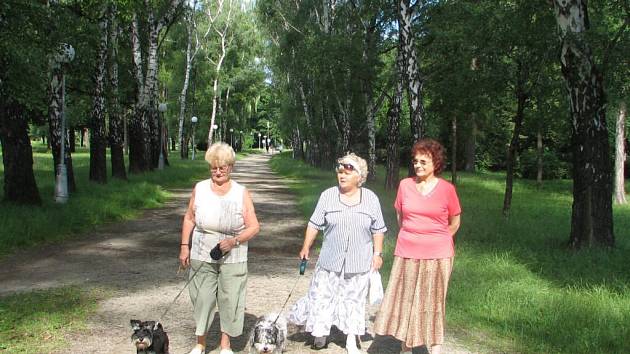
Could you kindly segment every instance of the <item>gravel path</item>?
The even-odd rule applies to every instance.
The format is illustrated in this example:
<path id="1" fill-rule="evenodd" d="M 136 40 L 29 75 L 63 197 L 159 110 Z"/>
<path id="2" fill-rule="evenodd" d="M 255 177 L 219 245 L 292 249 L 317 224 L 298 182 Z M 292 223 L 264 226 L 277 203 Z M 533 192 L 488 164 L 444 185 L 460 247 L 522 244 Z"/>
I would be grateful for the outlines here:
<path id="1" fill-rule="evenodd" d="M 162 208 L 145 211 L 140 219 L 100 227 L 78 240 L 16 253 L 0 261 L 0 295 L 37 289 L 74 285 L 86 288 L 96 287 L 110 290 L 112 296 L 100 302 L 96 314 L 88 320 L 88 332 L 68 335 L 70 346 L 59 353 L 136 353 L 130 342 L 129 319 L 156 320 L 171 303 L 185 283 L 185 273 L 177 273 L 181 221 L 191 190 L 172 190 L 174 196 Z M 305 222 L 292 195 L 283 179 L 272 173 L 268 165 L 269 155 L 251 155 L 237 162 L 233 178 L 247 186 L 252 194 L 261 227 L 259 235 L 250 242 L 248 291 L 244 335 L 233 340 L 233 350 L 245 353 L 248 330 L 259 316 L 280 310 L 291 289 L 296 286 L 287 308 L 306 292 L 315 261 L 311 262 L 305 276 L 299 276 L 297 254 L 301 246 Z M 186 289 L 162 320 L 170 339 L 172 354 L 187 354 L 194 343 L 194 325 L 188 292 Z M 369 353 L 396 354 L 399 350 L 398 342 L 390 338 L 367 335 L 362 338 L 362 348 Z M 310 353 L 311 336 L 290 325 L 287 353 Z M 344 353 L 345 336 L 333 332 L 328 348 L 316 352 L 330 354 Z M 219 323 L 215 317 L 208 339 L 208 353 L 218 353 Z M 472 352 L 451 341 L 444 346 L 443 353 L 463 354 Z M 370 320 L 376 309 L 370 309 Z M 427 352 L 419 349 L 417 353 Z"/>

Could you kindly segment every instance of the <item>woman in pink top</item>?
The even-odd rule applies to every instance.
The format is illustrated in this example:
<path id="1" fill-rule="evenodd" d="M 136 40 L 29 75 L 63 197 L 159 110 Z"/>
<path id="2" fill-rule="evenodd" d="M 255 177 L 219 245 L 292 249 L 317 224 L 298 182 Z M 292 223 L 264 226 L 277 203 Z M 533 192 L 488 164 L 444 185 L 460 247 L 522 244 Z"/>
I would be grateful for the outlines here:
<path id="1" fill-rule="evenodd" d="M 454 186 L 437 176 L 445 169 L 445 155 L 443 146 L 437 141 L 430 139 L 421 139 L 412 146 L 411 155 L 416 176 L 404 179 L 400 183 L 394 205 L 400 229 L 394 254 L 394 260 L 385 296 L 375 323 L 375 333 L 382 335 L 391 335 L 402 341 L 401 349 L 403 353 L 411 353 L 411 348 L 424 345 L 431 349 L 431 354 L 439 354 L 443 343 L 445 315 L 445 300 L 454 257 L 454 238 L 460 224 L 461 208 Z"/>

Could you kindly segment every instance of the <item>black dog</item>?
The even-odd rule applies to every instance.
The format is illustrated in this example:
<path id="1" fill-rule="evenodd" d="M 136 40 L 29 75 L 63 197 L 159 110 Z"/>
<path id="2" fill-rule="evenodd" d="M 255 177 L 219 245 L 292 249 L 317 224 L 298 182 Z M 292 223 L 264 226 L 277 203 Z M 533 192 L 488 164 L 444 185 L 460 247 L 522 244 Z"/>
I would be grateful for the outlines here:
<path id="1" fill-rule="evenodd" d="M 168 337 L 161 324 L 154 321 L 149 321 L 131 320 L 130 323 L 133 330 L 133 333 L 131 337 L 132 342 L 136 348 L 138 354 L 168 354 L 169 342 Z"/>

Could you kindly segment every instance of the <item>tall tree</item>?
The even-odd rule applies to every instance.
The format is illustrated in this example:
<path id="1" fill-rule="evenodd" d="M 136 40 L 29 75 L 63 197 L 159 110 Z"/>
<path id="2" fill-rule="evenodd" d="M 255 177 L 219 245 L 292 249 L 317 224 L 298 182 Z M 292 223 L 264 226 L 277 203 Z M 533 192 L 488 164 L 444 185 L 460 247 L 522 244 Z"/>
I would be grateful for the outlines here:
<path id="1" fill-rule="evenodd" d="M 121 113 L 119 97 L 118 51 L 118 37 L 119 31 L 118 18 L 118 10 L 114 1 L 109 8 L 110 23 L 109 34 L 109 68 L 108 72 L 109 78 L 109 93 L 107 97 L 109 124 L 109 133 L 111 168 L 112 177 L 125 180 L 127 179 L 125 168 L 124 154 L 125 126 L 124 118 Z"/>
<path id="2" fill-rule="evenodd" d="M 46 31 L 41 26 L 48 20 L 48 11 L 41 2 L 3 2 L 0 6 L 0 140 L 4 170 L 3 188 L 4 192 L 3 199 L 10 202 L 36 205 L 41 204 L 41 199 L 34 176 L 32 150 L 28 132 L 28 124 L 32 121 L 42 124 L 46 107 L 46 75 L 48 71 L 49 39 L 46 35 Z"/>
<path id="3" fill-rule="evenodd" d="M 105 99 L 106 67 L 108 44 L 108 22 L 109 18 L 108 14 L 107 7 L 103 6 L 98 24 L 99 32 L 99 42 L 97 48 L 96 66 L 94 71 L 93 78 L 94 83 L 92 112 L 90 118 L 90 165 L 89 180 L 103 184 L 107 182 L 106 155 L 107 141 L 106 137 L 105 118 L 106 114 Z"/>
<path id="4" fill-rule="evenodd" d="M 212 90 L 213 94 L 212 105 L 212 110 L 207 141 L 209 147 L 212 143 L 214 129 L 211 128 L 216 124 L 217 110 L 219 104 L 218 100 L 220 97 L 219 84 L 222 74 L 221 69 L 228 50 L 233 38 L 233 30 L 232 26 L 233 16 L 233 0 L 218 0 L 215 6 L 208 6 L 206 9 L 206 16 L 212 31 L 216 34 L 216 38 L 219 43 L 219 50 L 217 58 L 212 58 L 208 52 L 206 59 L 214 65 L 214 77 Z"/>
<path id="5" fill-rule="evenodd" d="M 130 152 L 129 161 L 129 169 L 131 173 L 139 173 L 147 171 L 153 168 L 153 162 L 157 163 L 157 159 L 154 160 L 155 152 L 159 153 L 159 146 L 152 146 L 152 141 L 157 141 L 157 99 L 158 50 L 160 35 L 164 29 L 174 21 L 184 0 L 169 0 L 167 4 L 158 10 L 153 7 L 148 0 L 145 0 L 142 9 L 138 8 L 134 10 L 131 27 L 131 36 L 133 56 L 134 75 L 136 88 L 135 109 L 134 115 L 129 124 L 129 129 L 131 137 L 129 141 Z M 146 36 L 140 35 L 141 25 L 146 32 Z M 144 47 L 141 42 L 142 37 L 147 39 Z M 155 129 L 151 129 L 152 125 Z"/>
<path id="6" fill-rule="evenodd" d="M 561 49 L 560 62 L 569 100 L 572 128 L 571 142 L 573 154 L 573 202 L 570 240 L 570 246 L 577 248 L 596 245 L 610 247 L 614 246 L 615 240 L 613 229 L 612 204 L 612 179 L 607 124 L 605 114 L 605 100 L 602 74 L 596 66 L 587 36 L 590 27 L 587 0 L 554 0 L 553 3 Z"/>
<path id="7" fill-rule="evenodd" d="M 624 169 L 626 160 L 625 139 L 625 123 L 627 115 L 627 107 L 625 102 L 621 102 L 619 108 L 616 120 L 615 147 L 615 182 L 614 199 L 617 204 L 627 204 L 625 189 L 625 180 Z"/>

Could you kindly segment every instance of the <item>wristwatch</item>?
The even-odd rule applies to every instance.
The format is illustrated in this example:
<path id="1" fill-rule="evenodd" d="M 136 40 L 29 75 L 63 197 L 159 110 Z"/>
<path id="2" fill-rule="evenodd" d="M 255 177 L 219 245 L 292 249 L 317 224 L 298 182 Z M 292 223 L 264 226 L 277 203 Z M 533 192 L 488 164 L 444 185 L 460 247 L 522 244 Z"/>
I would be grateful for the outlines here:
<path id="1" fill-rule="evenodd" d="M 237 236 L 236 238 L 235 236 L 235 246 L 238 246 L 236 247 L 240 246 L 240 241 Z"/>
<path id="2" fill-rule="evenodd" d="M 382 252 L 374 252 L 374 256 L 382 256 Z"/>

